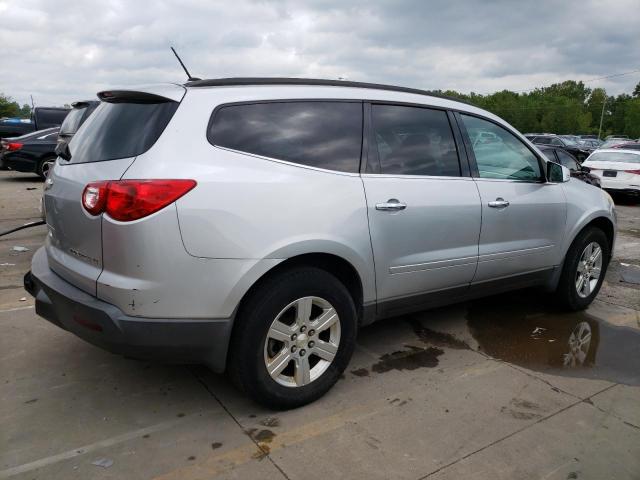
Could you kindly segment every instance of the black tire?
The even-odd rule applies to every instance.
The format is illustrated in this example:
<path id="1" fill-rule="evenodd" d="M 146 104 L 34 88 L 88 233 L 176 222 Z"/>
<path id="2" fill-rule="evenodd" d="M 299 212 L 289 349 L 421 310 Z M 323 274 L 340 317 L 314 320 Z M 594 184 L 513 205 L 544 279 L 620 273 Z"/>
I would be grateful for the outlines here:
<path id="1" fill-rule="evenodd" d="M 229 358 L 227 371 L 234 384 L 257 402 L 271 408 L 282 409 L 294 408 L 313 402 L 322 396 L 333 386 L 348 364 L 354 349 L 357 330 L 357 314 L 353 299 L 343 284 L 331 274 L 323 270 L 310 267 L 297 267 L 278 274 L 261 283 L 243 303 L 236 319 L 230 346 Z M 291 302 L 309 296 L 319 297 L 329 302 L 339 316 L 340 337 L 337 351 L 333 360 L 320 376 L 306 385 L 292 387 L 281 385 L 268 372 L 265 363 L 265 344 L 268 332 L 274 320 Z"/>
<path id="2" fill-rule="evenodd" d="M 575 239 L 568 250 L 564 263 L 560 279 L 555 293 L 555 297 L 558 305 L 564 309 L 571 311 L 576 311 L 586 309 L 591 303 L 598 293 L 600 289 L 606 273 L 610 258 L 610 248 L 608 240 L 604 232 L 596 227 L 588 227 L 581 232 Z M 592 242 L 597 243 L 602 250 L 602 268 L 596 285 L 588 296 L 582 297 L 579 295 L 576 287 L 576 280 L 578 265 L 581 256 L 585 248 Z"/>
<path id="3" fill-rule="evenodd" d="M 37 166 L 37 171 L 35 172 L 41 179 L 45 180 L 47 176 L 48 170 L 48 165 L 52 167 L 52 163 L 55 163 L 56 157 L 47 157 L 45 158 L 40 160 Z"/>

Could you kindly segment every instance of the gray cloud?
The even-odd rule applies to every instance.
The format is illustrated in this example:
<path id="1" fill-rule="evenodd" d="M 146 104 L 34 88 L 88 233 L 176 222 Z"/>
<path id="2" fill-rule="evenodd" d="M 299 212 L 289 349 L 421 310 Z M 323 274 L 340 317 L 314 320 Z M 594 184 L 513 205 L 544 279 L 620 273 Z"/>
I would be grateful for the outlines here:
<path id="1" fill-rule="evenodd" d="M 474 1 L 369 0 L 255 1 L 212 2 L 205 0 L 160 0 L 151 2 L 115 0 L 0 0 L 0 56 L 3 60 L 0 91 L 26 103 L 32 92 L 38 104 L 60 104 L 94 96 L 96 91 L 118 85 L 184 80 L 184 75 L 167 47 L 174 44 L 194 75 L 206 77 L 237 76 L 299 76 L 335 78 L 397 84 L 428 89 L 452 89 L 484 93 L 507 88 L 517 90 L 546 85 L 564 79 L 586 79 L 639 69 L 640 35 L 636 34 L 640 19 L 637 0 L 552 2 Z M 603 86 L 611 93 L 629 92 L 640 79 L 640 73 L 589 83 L 589 87 Z"/>

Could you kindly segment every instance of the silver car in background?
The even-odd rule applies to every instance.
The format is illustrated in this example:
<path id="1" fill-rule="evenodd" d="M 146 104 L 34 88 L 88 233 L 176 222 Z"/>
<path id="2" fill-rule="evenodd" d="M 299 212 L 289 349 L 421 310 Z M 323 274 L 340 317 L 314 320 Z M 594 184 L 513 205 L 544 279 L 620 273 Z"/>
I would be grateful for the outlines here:
<path id="1" fill-rule="evenodd" d="M 36 298 L 36 313 L 97 346 L 134 357 L 204 363 L 217 372 L 227 371 L 235 383 L 257 401 L 278 408 L 293 408 L 317 399 L 334 385 L 352 355 L 358 328 L 379 319 L 522 287 L 543 286 L 567 309 L 586 309 L 600 288 L 615 240 L 615 217 L 612 199 L 602 190 L 570 177 L 567 169 L 549 161 L 517 131 L 495 115 L 466 104 L 411 89 L 343 81 L 243 78 L 208 80 L 100 92 L 101 104 L 71 140 L 65 159 L 59 158 L 47 181 L 44 199 L 48 229 L 46 244 L 35 255 L 24 285 Z"/>

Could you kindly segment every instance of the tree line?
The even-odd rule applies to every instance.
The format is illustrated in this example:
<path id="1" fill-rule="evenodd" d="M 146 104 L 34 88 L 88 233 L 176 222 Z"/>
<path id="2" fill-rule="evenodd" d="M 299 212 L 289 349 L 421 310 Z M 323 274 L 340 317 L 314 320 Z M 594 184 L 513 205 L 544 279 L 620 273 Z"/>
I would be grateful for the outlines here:
<path id="1" fill-rule="evenodd" d="M 598 134 L 602 115 L 602 137 L 612 134 L 623 134 L 633 138 L 640 138 L 640 82 L 631 94 L 623 93 L 617 96 L 609 96 L 603 88 L 589 89 L 580 81 L 568 80 L 564 82 L 522 93 L 506 90 L 486 95 L 474 93 L 465 94 L 452 90 L 438 90 L 432 92 L 460 99 L 489 111 L 505 119 L 521 132 L 568 134 Z M 26 104 L 21 106 L 9 97 L 0 93 L 0 117 L 14 117 L 29 118 L 32 108 Z"/>
<path id="2" fill-rule="evenodd" d="M 451 90 L 433 92 L 459 99 L 489 111 L 505 119 L 521 132 L 568 134 L 598 134 L 602 115 L 602 137 L 612 134 L 620 134 L 627 135 L 631 138 L 640 138 L 640 82 L 631 94 L 623 93 L 617 96 L 609 96 L 603 88 L 589 89 L 580 81 L 567 80 L 547 87 L 538 88 L 522 93 L 506 90 L 486 95 L 472 93 L 466 94 Z"/>
<path id="3" fill-rule="evenodd" d="M 28 104 L 24 104 L 22 107 L 15 101 L 12 98 L 0 93 L 0 118 L 7 117 L 29 118 L 31 114 L 31 108 Z"/>

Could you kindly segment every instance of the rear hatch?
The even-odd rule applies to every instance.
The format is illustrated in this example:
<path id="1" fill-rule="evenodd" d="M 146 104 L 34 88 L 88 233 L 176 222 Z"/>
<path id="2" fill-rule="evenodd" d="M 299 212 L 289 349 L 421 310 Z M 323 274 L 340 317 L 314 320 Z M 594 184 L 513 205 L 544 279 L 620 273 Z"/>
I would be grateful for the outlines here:
<path id="1" fill-rule="evenodd" d="M 103 101 L 77 132 L 60 156 L 45 185 L 44 205 L 48 230 L 46 249 L 51 269 L 63 278 L 91 295 L 96 295 L 96 281 L 102 270 L 102 215 L 92 216 L 82 207 L 82 196 L 85 186 L 90 182 L 120 179 L 138 155 L 150 149 L 159 137 L 174 114 L 185 92 L 185 88 L 177 85 L 102 92 L 98 96 Z"/>

